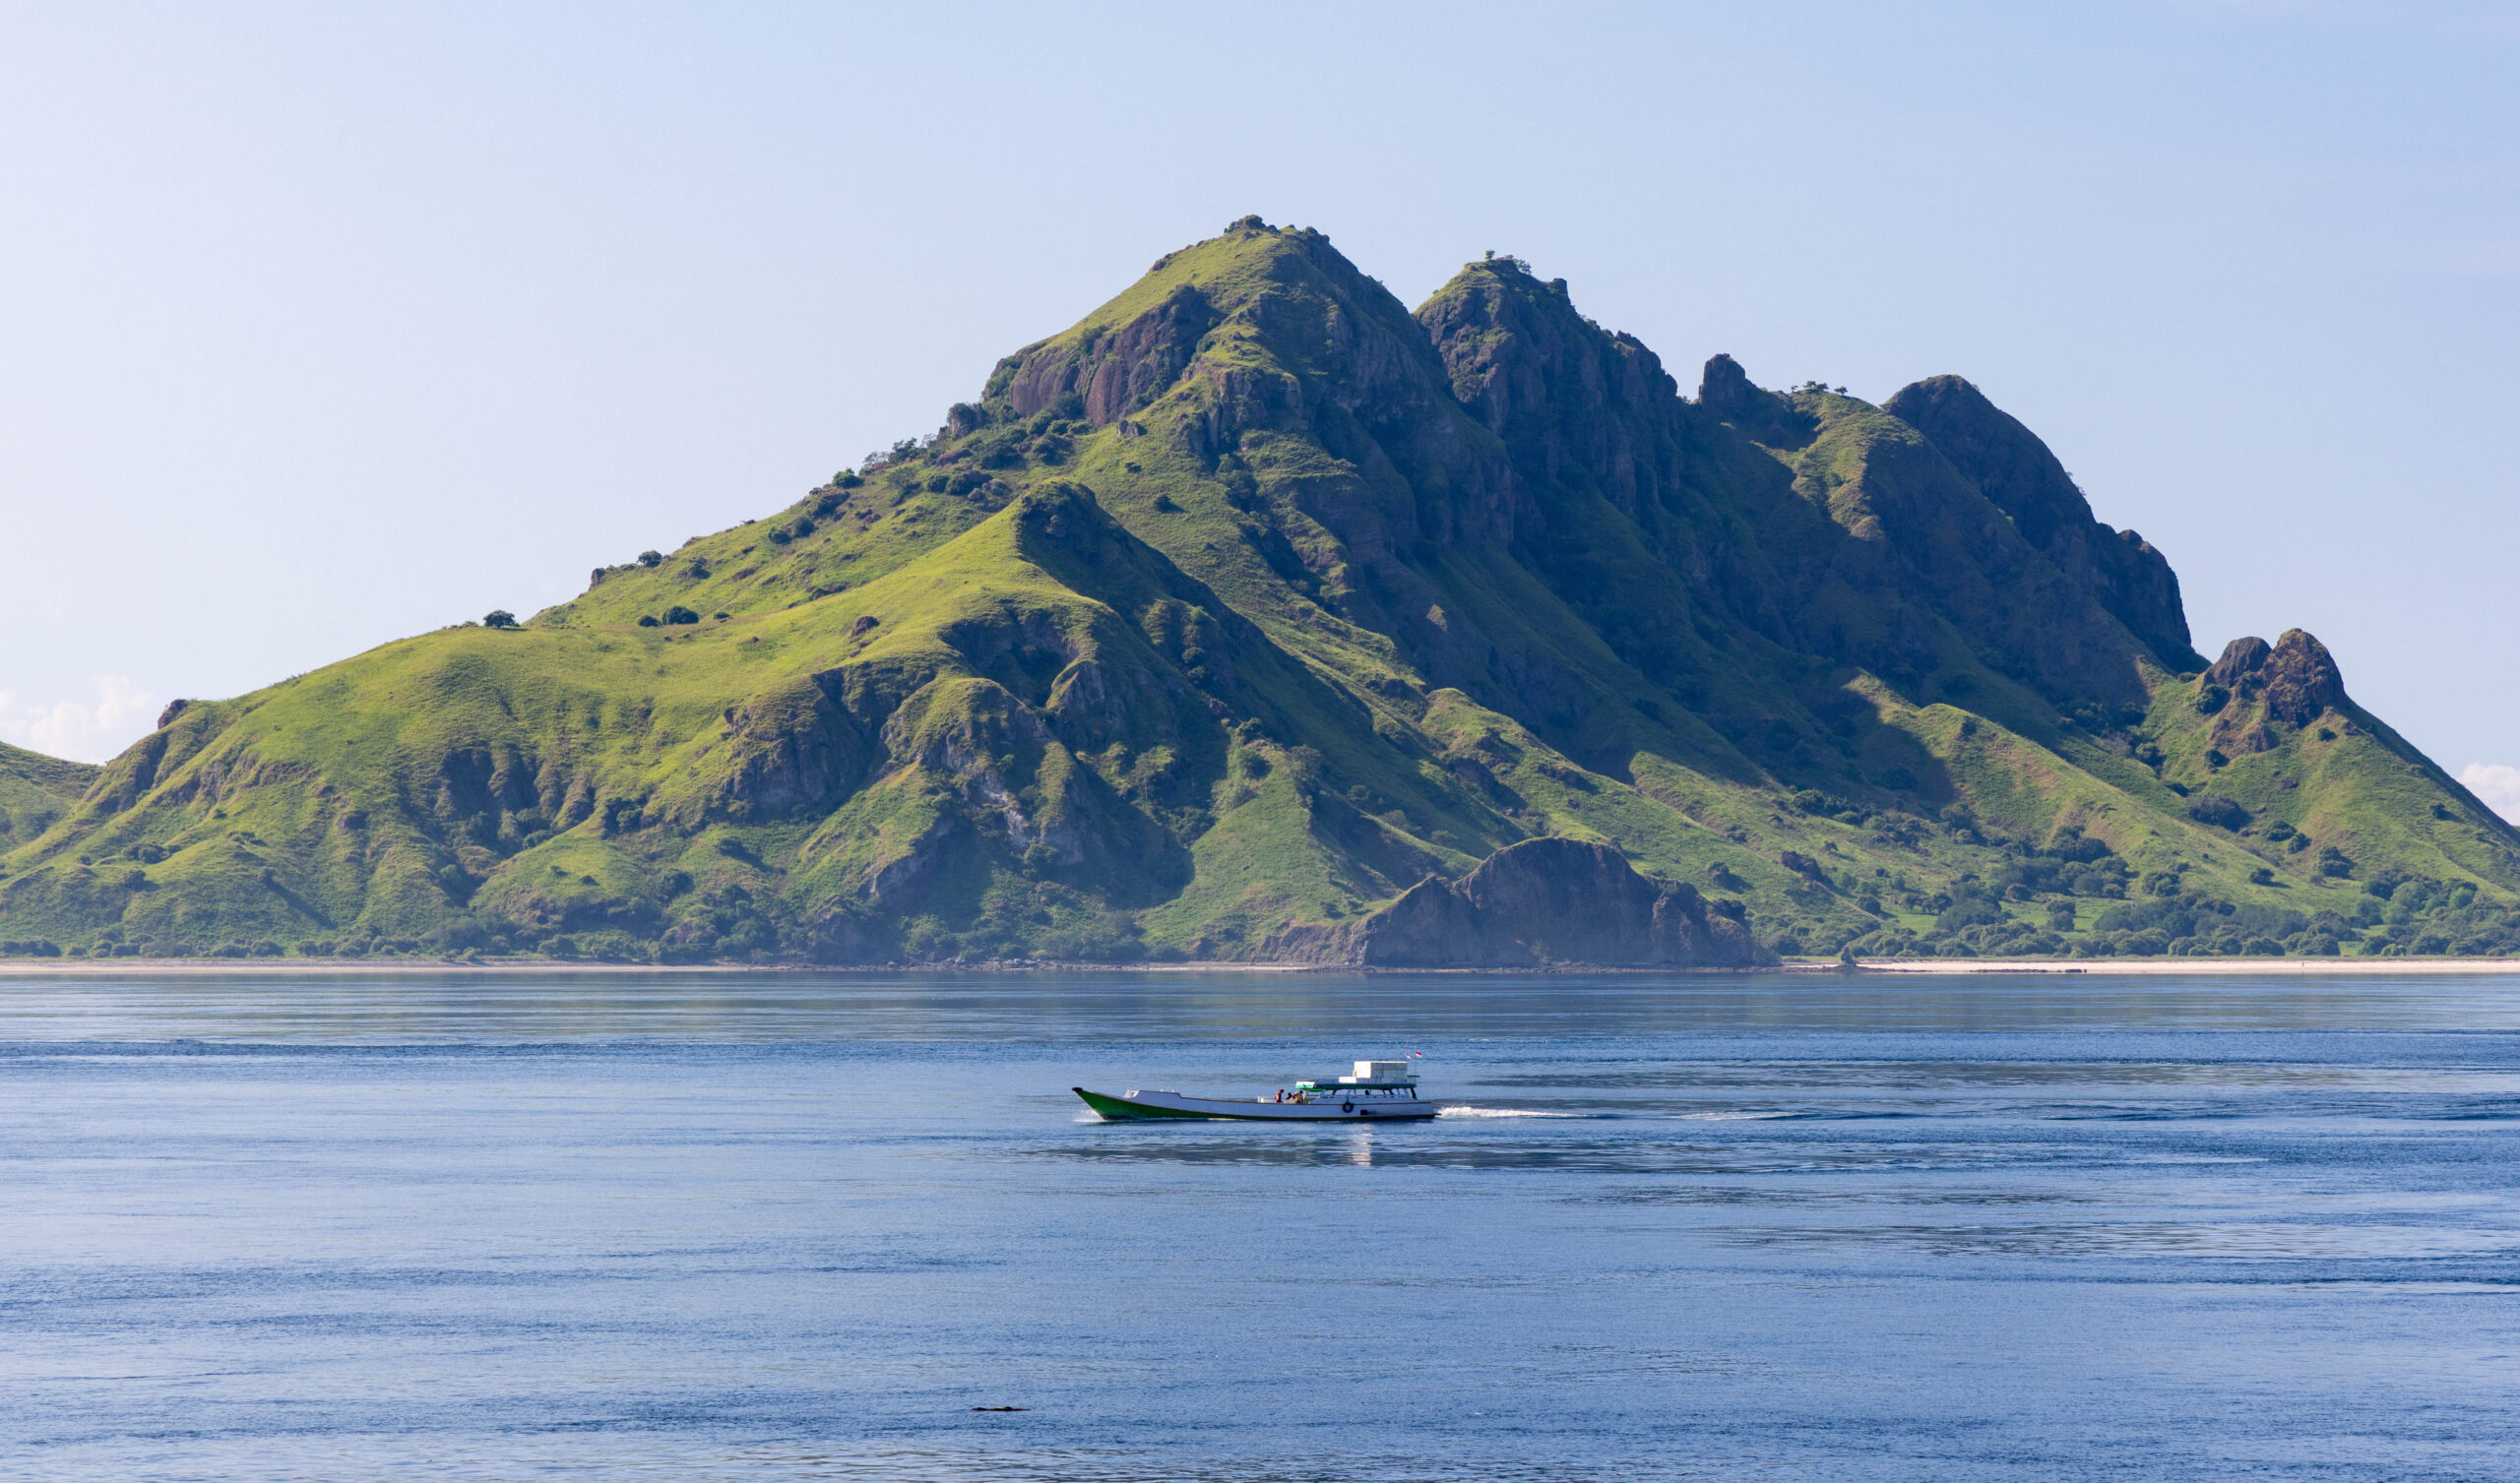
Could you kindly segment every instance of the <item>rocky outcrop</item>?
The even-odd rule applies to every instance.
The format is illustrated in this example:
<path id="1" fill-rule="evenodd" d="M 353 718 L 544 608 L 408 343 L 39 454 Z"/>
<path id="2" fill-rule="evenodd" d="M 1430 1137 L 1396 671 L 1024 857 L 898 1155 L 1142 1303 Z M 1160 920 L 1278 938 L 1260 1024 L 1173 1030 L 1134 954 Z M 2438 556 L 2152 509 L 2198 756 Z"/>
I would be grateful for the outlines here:
<path id="1" fill-rule="evenodd" d="M 1729 354 L 1719 352 L 1704 363 L 1697 402 L 1700 409 L 1755 442 L 1772 446 L 1796 446 L 1808 439 L 1811 429 L 1807 419 L 1799 416 L 1786 397 L 1753 385 L 1743 368 Z"/>
<path id="2" fill-rule="evenodd" d="M 1446 368 L 1455 401 L 1503 444 L 1538 517 L 1516 527 L 1514 551 L 1593 625 L 1621 658 L 1658 683 L 1728 666 L 1707 641 L 1720 615 L 1791 647 L 1885 675 L 1938 670 L 1951 646 L 1932 631 L 1943 622 L 1984 664 L 2064 706 L 2138 707 L 2146 694 L 2136 657 L 2158 648 L 2173 668 L 2196 669 L 2167 565 L 2100 525 L 2042 444 L 1957 380 L 1958 399 L 1997 449 L 2040 475 L 2015 481 L 2042 500 L 2044 545 L 1922 430 L 1854 399 L 1811 388 L 1787 396 L 1757 387 L 1729 354 L 1710 358 L 1692 404 L 1647 346 L 1581 317 L 1560 280 L 1543 281 L 1509 259 L 1471 263 L 1417 313 Z M 1598 499 L 1624 517 L 1625 552 L 1607 548 Z M 2140 636 L 2115 611 L 2169 604 Z"/>
<path id="3" fill-rule="evenodd" d="M 845 699 L 845 674 L 834 669 L 754 696 L 724 711 L 726 760 L 710 801 L 711 814 L 721 818 L 767 819 L 851 792 L 874 760 L 874 750 L 858 720 L 848 711 Z"/>
<path id="4" fill-rule="evenodd" d="M 2259 672 L 2271 649 L 2262 638 L 2249 636 L 2230 641 L 2221 655 L 2206 672 L 2206 681 L 2232 691 L 2241 691 L 2244 679 Z"/>
<path id="5" fill-rule="evenodd" d="M 1891 396 L 1882 408 L 1918 430 L 1992 503 L 2010 517 L 2019 533 L 2174 671 L 2191 671 L 2203 665 L 2192 647 L 2176 578 L 2164 556 L 2132 530 L 2120 531 L 2097 521 L 2080 489 L 2045 443 L 1962 377 L 1945 375 L 1919 381 Z"/>
<path id="6" fill-rule="evenodd" d="M 1632 519 L 1665 499 L 1679 477 L 1681 459 L 1674 423 L 1681 410 L 1676 385 L 1652 351 L 1631 336 L 1610 334 L 1575 313 L 1563 278 L 1542 282 L 1511 259 L 1473 265 L 1418 312 L 1418 321 L 1442 358 L 1456 402 L 1507 445 L 1523 477 L 1538 488 L 1599 491 Z"/>
<path id="7" fill-rule="evenodd" d="M 1500 850 L 1456 884 L 1430 877 L 1377 912 L 1345 927 L 1292 932 L 1275 945 L 1278 956 L 1307 960 L 1397 967 L 1459 968 L 1563 965 L 1621 966 L 1748 966 L 1762 956 L 1742 924 L 1717 912 L 1687 884 L 1655 882 L 1635 872 L 1618 851 L 1604 845 L 1550 837 L 1529 840 Z"/>
<path id="8" fill-rule="evenodd" d="M 1018 354 L 1006 395 L 1016 414 L 1028 417 L 1071 396 L 1080 397 L 1086 417 L 1099 426 L 1116 421 L 1123 413 L 1142 407 L 1170 387 L 1190 365 L 1201 339 L 1219 322 L 1216 309 L 1193 287 L 1184 283 L 1115 332 L 1086 335 L 1075 340 L 1051 342 Z"/>
<path id="9" fill-rule="evenodd" d="M 2324 645 L 2303 630 L 2287 630 L 2273 647 L 2253 636 L 2232 641 L 2200 683 L 2229 690 L 2233 700 L 2218 717 L 2212 736 L 2215 748 L 2231 755 L 2270 751 L 2279 743 L 2271 725 L 2306 726 L 2326 712 L 2348 704 L 2338 667 Z"/>
<path id="10" fill-rule="evenodd" d="M 1195 289 L 1184 284 L 1100 346 L 1101 354 L 1085 396 L 1087 417 L 1098 425 L 1113 422 L 1123 413 L 1144 406 L 1172 385 L 1191 362 L 1200 340 L 1218 322 L 1215 311 Z"/>
<path id="11" fill-rule="evenodd" d="M 1873 584 L 1894 585 L 1907 600 L 1945 621 L 1989 669 L 2036 691 L 2060 708 L 2097 702 L 2112 708 L 2139 707 L 2148 694 L 2137 660 L 2144 648 L 2084 585 L 2032 543 L 2012 520 L 1923 435 L 1907 422 L 1842 395 L 1806 391 L 1795 399 L 1818 420 L 1812 442 L 1796 461 L 1796 489 L 1852 537 L 1831 583 L 1815 590 L 1802 626 L 1813 630 L 1824 612 L 1858 620 L 1879 601 Z M 1813 632 L 1814 646 L 1868 665 L 1885 645 L 1848 643 Z"/>
<path id="12" fill-rule="evenodd" d="M 2264 662 L 2264 697 L 2269 717 L 2296 726 L 2306 725 L 2328 710 L 2342 707 L 2347 702 L 2339 670 L 2325 646 L 2304 631 L 2294 629 L 2285 632 Z"/>

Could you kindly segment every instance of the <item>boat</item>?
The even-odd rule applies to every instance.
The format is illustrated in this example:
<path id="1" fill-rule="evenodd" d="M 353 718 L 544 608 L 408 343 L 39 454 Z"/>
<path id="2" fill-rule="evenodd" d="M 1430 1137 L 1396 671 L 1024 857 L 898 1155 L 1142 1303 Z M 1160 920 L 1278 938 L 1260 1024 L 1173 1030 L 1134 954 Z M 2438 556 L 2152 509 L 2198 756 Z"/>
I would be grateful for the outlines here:
<path id="1" fill-rule="evenodd" d="M 1430 1119 L 1438 1114 L 1436 1104 L 1421 1097 L 1409 1061 L 1355 1061 L 1354 1074 L 1327 1081 L 1305 1081 L 1274 1095 L 1246 1100 L 1191 1096 L 1172 1090 L 1131 1090 L 1117 1095 L 1071 1087 L 1096 1114 L 1108 1121 L 1172 1119 L 1363 1122 Z"/>

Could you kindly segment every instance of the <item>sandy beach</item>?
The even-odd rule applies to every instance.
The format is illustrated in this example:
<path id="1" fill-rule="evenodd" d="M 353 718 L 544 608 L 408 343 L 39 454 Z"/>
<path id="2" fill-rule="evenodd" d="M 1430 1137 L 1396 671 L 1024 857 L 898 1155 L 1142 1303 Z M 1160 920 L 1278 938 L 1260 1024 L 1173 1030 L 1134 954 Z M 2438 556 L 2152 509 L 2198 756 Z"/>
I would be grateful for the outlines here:
<path id="1" fill-rule="evenodd" d="M 2042 973 L 2118 976 L 2167 975 L 2312 976 L 2355 975 L 2464 975 L 2520 973 L 2520 958 L 2167 958 L 2093 959 L 1880 959 L 1860 961 L 1858 972 L 1924 974 Z M 1822 971 L 1838 971 L 1834 961 L 1789 965 Z"/>

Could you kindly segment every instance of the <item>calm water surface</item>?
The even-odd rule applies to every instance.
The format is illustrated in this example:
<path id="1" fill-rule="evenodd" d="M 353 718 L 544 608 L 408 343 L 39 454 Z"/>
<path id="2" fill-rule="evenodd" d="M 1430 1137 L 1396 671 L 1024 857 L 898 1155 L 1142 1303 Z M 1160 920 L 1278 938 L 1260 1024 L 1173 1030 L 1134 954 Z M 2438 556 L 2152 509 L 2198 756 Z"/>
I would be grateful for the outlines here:
<path id="1" fill-rule="evenodd" d="M 0 980 L 0 1473 L 24 1478 L 1324 1479 L 2520 1478 L 2520 979 L 1375 979 L 1205 975 L 556 977 Z M 1318 1128 L 1090 1122 L 1070 1084 L 1265 1093 L 1359 1057 L 1416 1049 L 1450 1113 L 1432 1125 Z"/>

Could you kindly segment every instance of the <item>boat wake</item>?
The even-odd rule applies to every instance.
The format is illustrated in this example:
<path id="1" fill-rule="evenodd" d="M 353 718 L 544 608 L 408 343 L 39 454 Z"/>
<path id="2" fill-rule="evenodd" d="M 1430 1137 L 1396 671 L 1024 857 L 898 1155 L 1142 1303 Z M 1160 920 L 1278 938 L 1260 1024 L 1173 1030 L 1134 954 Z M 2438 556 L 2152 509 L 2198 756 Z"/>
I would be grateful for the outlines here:
<path id="1" fill-rule="evenodd" d="M 1522 1109 L 1478 1107 L 1463 1105 L 1448 1105 L 1439 1108 L 1437 1117 L 1447 1119 L 1561 1118 L 1578 1117 L 1582 1114 Z"/>

